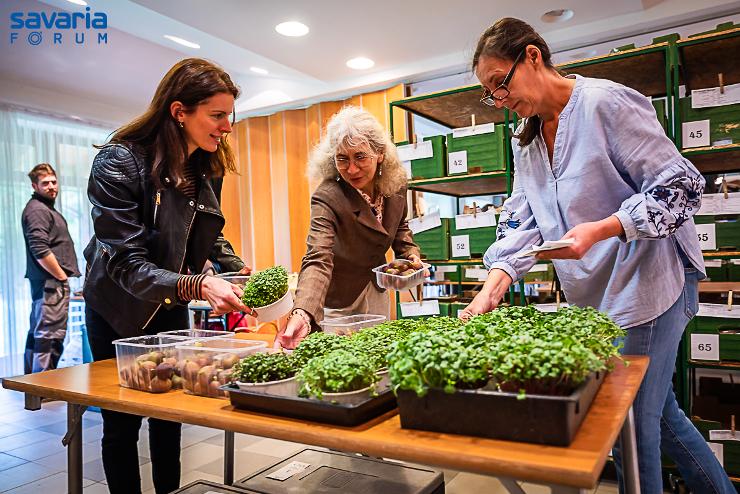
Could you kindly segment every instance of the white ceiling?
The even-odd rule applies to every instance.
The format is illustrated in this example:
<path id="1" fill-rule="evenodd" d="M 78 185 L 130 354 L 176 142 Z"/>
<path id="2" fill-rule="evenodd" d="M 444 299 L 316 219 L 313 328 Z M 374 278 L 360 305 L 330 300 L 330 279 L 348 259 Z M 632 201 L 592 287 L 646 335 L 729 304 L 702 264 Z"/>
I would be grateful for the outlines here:
<path id="1" fill-rule="evenodd" d="M 515 1 L 470 0 L 446 1 L 412 0 L 400 1 L 379 0 L 364 3 L 329 0 L 87 0 L 93 12 L 106 12 L 109 24 L 108 44 L 97 45 L 88 38 L 84 46 L 76 46 L 69 31 L 61 46 L 46 41 L 32 47 L 23 38 L 11 45 L 7 30 L 0 31 L 0 102 L 72 116 L 108 125 L 118 125 L 144 110 L 160 78 L 174 62 L 189 55 L 212 59 L 226 68 L 244 91 L 236 106 L 241 117 L 350 95 L 403 82 L 411 82 L 465 71 L 479 34 L 494 20 L 503 16 L 519 17 L 531 23 L 556 51 L 574 49 L 701 20 L 740 12 L 740 0 L 624 0 L 620 1 L 572 0 L 565 2 L 550 0 Z M 0 4 L 0 17 L 8 28 L 10 12 L 67 10 L 84 12 L 84 8 L 62 0 L 3 0 Z M 298 20 L 308 25 L 311 33 L 301 38 L 286 38 L 274 32 L 274 25 L 286 20 Z M 546 24 L 539 19 L 544 12 L 559 8 L 573 8 L 575 17 L 564 23 Z M 375 68 L 357 72 L 344 66 L 347 59 L 363 55 L 376 61 Z M 163 38 L 164 34 L 176 35 L 201 45 L 201 49 L 188 49 Z M 249 71 L 251 65 L 270 70 L 269 76 L 259 76 Z"/>

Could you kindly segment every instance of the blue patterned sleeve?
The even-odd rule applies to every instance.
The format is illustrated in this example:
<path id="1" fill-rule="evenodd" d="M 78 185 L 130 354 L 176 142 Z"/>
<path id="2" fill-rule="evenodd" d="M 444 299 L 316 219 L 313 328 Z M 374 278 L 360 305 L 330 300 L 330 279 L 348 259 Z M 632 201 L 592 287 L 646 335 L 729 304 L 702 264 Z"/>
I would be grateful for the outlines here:
<path id="1" fill-rule="evenodd" d="M 675 146 L 665 134 L 656 117 L 655 111 L 649 100 L 638 92 L 628 88 L 621 88 L 612 92 L 609 110 L 611 114 L 602 116 L 607 123 L 610 158 L 624 178 L 630 182 L 637 193 L 623 201 L 615 216 L 621 221 L 625 234 L 621 240 L 628 242 L 637 239 L 659 239 L 672 235 L 700 209 L 705 181 L 693 164 L 682 156 Z"/>
<path id="2" fill-rule="evenodd" d="M 483 259 L 485 266 L 489 269 L 503 269 L 515 282 L 530 270 L 537 260 L 533 257 L 514 258 L 515 254 L 532 246 L 541 244 L 543 240 L 527 199 L 515 175 L 513 187 L 511 196 L 504 202 L 497 226 L 497 239 L 487 250 Z"/>

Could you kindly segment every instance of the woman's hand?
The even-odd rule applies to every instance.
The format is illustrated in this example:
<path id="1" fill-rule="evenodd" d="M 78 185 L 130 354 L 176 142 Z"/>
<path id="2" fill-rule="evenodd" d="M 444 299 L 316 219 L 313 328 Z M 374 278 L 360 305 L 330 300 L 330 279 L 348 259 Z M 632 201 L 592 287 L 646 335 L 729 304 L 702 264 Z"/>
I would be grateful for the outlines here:
<path id="1" fill-rule="evenodd" d="M 461 313 L 460 319 L 466 321 L 476 315 L 486 313 L 495 309 L 502 299 L 512 282 L 512 278 L 504 271 L 500 269 L 492 269 L 481 291 L 475 296 L 473 300 Z"/>
<path id="2" fill-rule="evenodd" d="M 201 287 L 201 293 L 211 307 L 213 315 L 219 315 L 235 311 L 252 312 L 241 300 L 243 289 L 239 286 L 222 279 L 212 276 L 208 276 L 203 279 Z"/>
<path id="3" fill-rule="evenodd" d="M 559 249 L 541 252 L 536 255 L 538 260 L 565 259 L 581 259 L 591 248 L 594 244 L 598 242 L 614 236 L 618 236 L 624 233 L 621 223 L 617 217 L 612 215 L 604 220 L 579 224 L 567 232 L 561 239 L 574 239 L 575 241 L 573 245 Z"/>
<path id="4" fill-rule="evenodd" d="M 311 328 L 310 317 L 303 309 L 295 309 L 291 314 L 286 327 L 283 331 L 280 331 L 276 337 L 274 347 L 279 348 L 294 349 L 309 333 Z"/>

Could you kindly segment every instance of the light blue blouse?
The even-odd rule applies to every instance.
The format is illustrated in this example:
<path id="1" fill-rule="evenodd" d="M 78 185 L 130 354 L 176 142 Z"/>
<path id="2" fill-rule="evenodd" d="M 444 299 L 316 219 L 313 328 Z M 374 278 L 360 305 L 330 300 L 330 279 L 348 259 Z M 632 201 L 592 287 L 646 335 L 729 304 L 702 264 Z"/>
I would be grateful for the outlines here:
<path id="1" fill-rule="evenodd" d="M 574 305 L 594 307 L 608 314 L 616 323 L 625 328 L 645 323 L 659 316 L 674 304 L 684 287 L 684 271 L 677 249 L 681 248 L 695 268 L 705 274 L 703 259 L 692 217 L 699 209 L 705 181 L 693 164 L 683 157 L 665 134 L 648 99 L 634 90 L 610 81 L 576 76 L 575 87 L 559 118 L 551 168 L 544 140 L 539 136 L 526 146 L 520 148 L 517 138 L 513 139 L 515 174 L 512 195 L 505 201 L 497 230 L 497 241 L 488 248 L 483 261 L 489 269 L 500 268 L 517 281 L 537 262 L 534 258 L 514 258 L 515 253 L 548 240 L 557 240 L 577 224 L 601 220 L 615 214 L 622 224 L 625 234 L 622 238 L 611 238 L 596 244 L 579 260 L 557 260 L 553 262 L 567 300 Z"/>

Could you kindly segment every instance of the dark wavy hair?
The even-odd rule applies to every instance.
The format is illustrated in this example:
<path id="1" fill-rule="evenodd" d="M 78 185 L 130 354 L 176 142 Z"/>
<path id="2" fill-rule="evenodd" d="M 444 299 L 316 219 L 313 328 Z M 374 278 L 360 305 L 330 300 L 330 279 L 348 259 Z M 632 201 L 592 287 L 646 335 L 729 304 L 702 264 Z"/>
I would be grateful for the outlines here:
<path id="1" fill-rule="evenodd" d="M 239 94 L 239 90 L 230 77 L 222 68 L 207 60 L 196 58 L 188 58 L 177 63 L 168 71 L 160 82 L 146 112 L 131 122 L 117 129 L 110 138 L 110 143 L 131 143 L 141 145 L 152 159 L 151 177 L 157 187 L 162 187 L 161 180 L 165 174 L 170 174 L 178 186 L 183 183 L 183 170 L 188 158 L 188 148 L 184 131 L 170 113 L 170 105 L 175 101 L 180 101 L 184 106 L 187 113 L 193 112 L 196 107 L 218 93 L 232 94 L 236 100 Z M 210 177 L 221 177 L 227 172 L 236 172 L 234 153 L 227 140 L 223 138 L 216 152 L 210 153 L 198 148 L 195 153 L 202 163 L 207 163 L 207 172 Z"/>
<path id="2" fill-rule="evenodd" d="M 542 37 L 527 23 L 519 19 L 507 17 L 500 19 L 482 33 L 473 56 L 472 65 L 474 71 L 477 67 L 481 56 L 493 57 L 514 62 L 517 58 L 528 45 L 533 45 L 540 50 L 545 67 L 557 70 L 552 63 L 550 49 Z M 541 124 L 539 116 L 534 115 L 526 119 L 522 132 L 516 136 L 519 140 L 519 146 L 529 145 L 539 133 Z"/>

